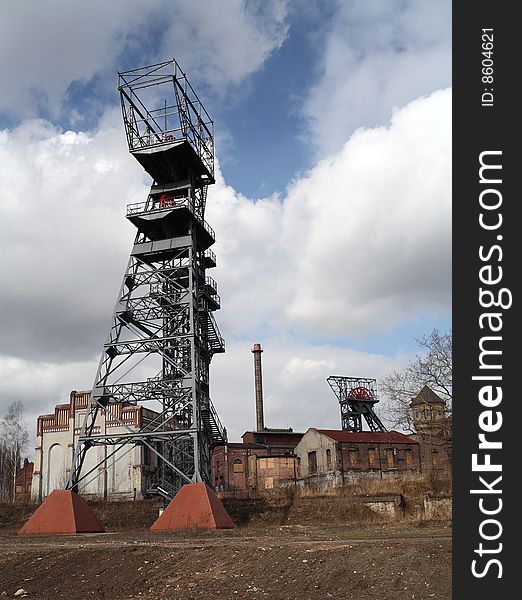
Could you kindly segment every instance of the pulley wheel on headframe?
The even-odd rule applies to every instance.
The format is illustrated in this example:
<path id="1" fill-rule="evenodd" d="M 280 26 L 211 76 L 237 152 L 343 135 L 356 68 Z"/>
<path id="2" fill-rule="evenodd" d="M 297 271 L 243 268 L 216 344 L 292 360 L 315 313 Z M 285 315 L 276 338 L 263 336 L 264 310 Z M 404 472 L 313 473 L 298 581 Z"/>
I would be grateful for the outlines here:
<path id="1" fill-rule="evenodd" d="M 347 396 L 347 400 L 375 400 L 375 399 L 371 391 L 367 388 L 360 386 L 361 387 L 356 387 L 351 390 L 350 391 Z"/>

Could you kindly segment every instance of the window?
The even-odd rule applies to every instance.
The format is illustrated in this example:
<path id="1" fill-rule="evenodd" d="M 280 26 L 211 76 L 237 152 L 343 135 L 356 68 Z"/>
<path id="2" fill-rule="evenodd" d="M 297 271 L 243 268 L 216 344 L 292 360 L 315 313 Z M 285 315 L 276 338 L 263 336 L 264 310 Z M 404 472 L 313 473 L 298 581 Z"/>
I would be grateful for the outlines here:
<path id="1" fill-rule="evenodd" d="M 317 472 L 317 460 L 316 451 L 314 451 L 308 453 L 308 470 L 310 474 L 313 474 Z"/>
<path id="2" fill-rule="evenodd" d="M 274 485 L 273 482 L 273 477 L 266 477 L 265 480 L 265 489 L 273 489 Z"/>
<path id="3" fill-rule="evenodd" d="M 439 454 L 437 450 L 433 450 L 432 453 L 432 466 L 436 468 L 437 467 L 441 464 L 440 463 Z"/>
<path id="4" fill-rule="evenodd" d="M 395 459 L 395 455 L 396 453 L 394 449 L 390 448 L 386 449 L 386 464 L 388 469 L 391 469 L 396 467 Z"/>
<path id="5" fill-rule="evenodd" d="M 410 449 L 406 449 L 405 452 L 405 464 L 406 468 L 412 468 L 413 466 L 413 451 Z"/>
<path id="6" fill-rule="evenodd" d="M 275 458 L 271 457 L 269 458 L 259 458 L 259 468 L 261 469 L 274 468 L 275 466 Z"/>
<path id="7" fill-rule="evenodd" d="M 368 451 L 368 455 L 369 469 L 378 469 L 379 465 L 379 463 L 376 449 L 374 448 L 369 448 Z"/>
<path id="8" fill-rule="evenodd" d="M 348 462 L 350 467 L 357 467 L 359 464 L 359 452 L 357 448 L 349 448 L 348 451 Z"/>
<path id="9" fill-rule="evenodd" d="M 233 462 L 233 472 L 236 473 L 242 473 L 244 472 L 244 468 L 243 461 L 240 459 L 235 459 Z"/>
<path id="10" fill-rule="evenodd" d="M 327 470 L 329 470 L 333 467 L 332 466 L 331 449 L 327 448 L 329 449 L 326 449 L 326 464 Z"/>

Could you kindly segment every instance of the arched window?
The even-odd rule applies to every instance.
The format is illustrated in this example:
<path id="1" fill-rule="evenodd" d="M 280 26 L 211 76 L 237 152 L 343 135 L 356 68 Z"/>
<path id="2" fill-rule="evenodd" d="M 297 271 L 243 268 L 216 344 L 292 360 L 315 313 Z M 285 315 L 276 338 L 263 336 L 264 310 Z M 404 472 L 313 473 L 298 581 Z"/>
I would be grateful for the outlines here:
<path id="1" fill-rule="evenodd" d="M 244 468 L 243 461 L 240 459 L 235 459 L 233 462 L 233 472 L 236 473 L 242 473 L 244 472 Z"/>
<path id="2" fill-rule="evenodd" d="M 432 466 L 435 468 L 439 466 L 440 464 L 439 453 L 437 450 L 433 450 L 432 453 Z"/>
<path id="3" fill-rule="evenodd" d="M 378 459 L 377 452 L 375 448 L 368 448 L 368 455 L 369 469 L 378 469 L 379 465 Z"/>
<path id="4" fill-rule="evenodd" d="M 55 489 L 60 489 L 64 487 L 66 482 L 65 463 L 64 453 L 61 445 L 56 443 L 50 447 L 48 457 L 47 488 L 45 491 L 45 495 L 50 494 Z"/>

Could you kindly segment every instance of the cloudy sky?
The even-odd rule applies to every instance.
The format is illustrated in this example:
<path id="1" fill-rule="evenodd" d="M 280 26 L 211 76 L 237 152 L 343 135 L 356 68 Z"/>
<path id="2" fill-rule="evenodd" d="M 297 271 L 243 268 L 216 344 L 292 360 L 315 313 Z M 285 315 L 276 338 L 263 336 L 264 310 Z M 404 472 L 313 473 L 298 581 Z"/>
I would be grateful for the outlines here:
<path id="1" fill-rule="evenodd" d="M 151 181 L 127 150 L 117 94 L 117 72 L 176 57 L 215 120 L 218 180 L 209 190 L 206 219 L 216 231 L 218 268 L 211 273 L 218 283 L 223 308 L 215 315 L 228 345 L 226 354 L 215 356 L 211 366 L 212 398 L 232 441 L 255 425 L 252 344 L 262 343 L 266 425 L 306 430 L 309 426 L 340 427 L 338 405 L 325 379 L 331 374 L 380 378 L 406 364 L 418 350 L 414 339 L 434 329 L 451 327 L 451 2 L 422 0 L 110 0 L 33 2 L 20 0 L 4 9 L 0 25 L 0 284 L 0 416 L 14 399 L 23 400 L 32 439 L 36 416 L 67 400 L 70 390 L 90 389 L 135 231 L 124 216 L 126 204 L 145 200 Z"/>

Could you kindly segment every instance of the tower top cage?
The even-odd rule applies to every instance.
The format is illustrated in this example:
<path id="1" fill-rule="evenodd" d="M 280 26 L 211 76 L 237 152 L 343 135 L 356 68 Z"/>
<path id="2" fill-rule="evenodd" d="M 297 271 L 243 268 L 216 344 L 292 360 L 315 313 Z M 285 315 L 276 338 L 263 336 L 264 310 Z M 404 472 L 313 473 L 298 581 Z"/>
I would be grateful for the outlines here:
<path id="1" fill-rule="evenodd" d="M 342 428 L 343 430 L 353 432 L 359 432 L 363 430 L 363 417 L 371 431 L 387 431 L 374 410 L 374 405 L 379 401 L 377 393 L 376 379 L 355 377 L 337 376 L 329 376 L 327 381 L 340 403 Z"/>
<path id="2" fill-rule="evenodd" d="M 176 60 L 173 59 L 165 62 L 118 73 L 118 88 L 120 95 L 123 118 L 129 150 L 157 183 L 185 178 L 186 173 L 173 171 L 172 166 L 176 165 L 177 170 L 184 165 L 199 166 L 193 174 L 198 178 L 198 185 L 206 185 L 214 183 L 214 143 L 213 122 Z"/>

